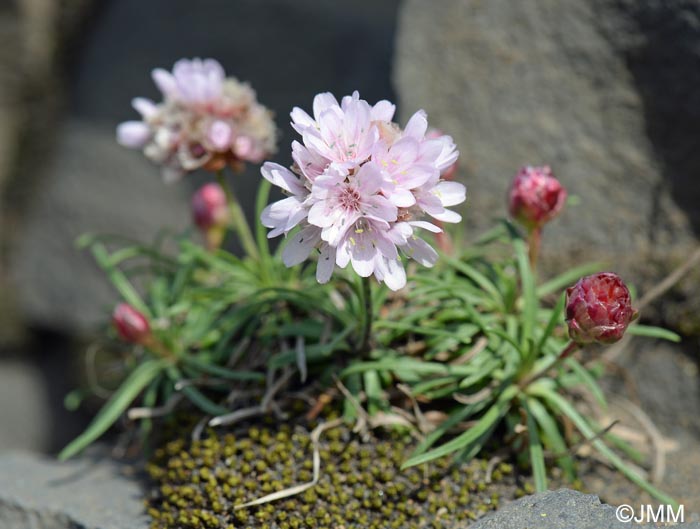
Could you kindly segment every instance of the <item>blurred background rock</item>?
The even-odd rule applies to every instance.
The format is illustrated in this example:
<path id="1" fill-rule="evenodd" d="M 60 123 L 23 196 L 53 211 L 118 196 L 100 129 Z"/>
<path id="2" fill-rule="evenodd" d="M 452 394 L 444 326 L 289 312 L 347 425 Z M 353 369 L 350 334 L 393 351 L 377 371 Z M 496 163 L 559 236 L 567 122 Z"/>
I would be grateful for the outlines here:
<path id="1" fill-rule="evenodd" d="M 288 113 L 295 104 L 309 109 L 314 93 L 329 90 L 340 96 L 357 88 L 370 102 L 385 98 L 398 100 L 401 119 L 424 107 L 432 124 L 453 135 L 462 153 L 459 178 L 469 186 L 464 231 L 470 238 L 504 214 L 506 190 L 519 165 L 548 163 L 578 201 L 544 232 L 545 272 L 600 258 L 644 293 L 697 248 L 700 229 L 700 3 L 696 0 L 402 0 L 207 0 L 196 4 L 180 0 L 6 0 L 0 6 L 0 429 L 0 449 L 19 445 L 40 450 L 55 450 L 77 431 L 83 417 L 62 411 L 62 396 L 76 381 L 82 345 L 104 320 L 116 298 L 89 257 L 74 249 L 74 239 L 83 232 L 119 233 L 148 241 L 164 226 L 177 231 L 189 225 L 188 196 L 204 177 L 193 177 L 175 186 L 163 186 L 156 169 L 138 153 L 120 148 L 114 141 L 114 126 L 135 116 L 129 103 L 132 97 L 157 95 L 148 73 L 156 66 L 169 68 L 179 57 L 207 56 L 219 59 L 229 73 L 253 84 L 261 101 L 273 109 L 281 131 L 279 163 L 290 163 Z M 699 265 L 644 315 L 686 333 L 684 347 L 672 350 L 695 365 L 700 333 Z M 235 182 L 251 215 L 252 197 L 259 178 L 255 166 Z M 697 372 L 687 379 L 697 385 Z"/>

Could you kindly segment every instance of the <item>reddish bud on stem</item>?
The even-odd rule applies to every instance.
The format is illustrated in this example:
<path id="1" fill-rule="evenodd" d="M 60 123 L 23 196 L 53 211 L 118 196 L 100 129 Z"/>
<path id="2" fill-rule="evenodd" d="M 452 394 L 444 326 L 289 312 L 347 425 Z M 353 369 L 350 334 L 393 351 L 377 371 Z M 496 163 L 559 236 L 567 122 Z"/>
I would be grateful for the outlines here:
<path id="1" fill-rule="evenodd" d="M 193 196 L 191 205 L 193 220 L 204 236 L 207 242 L 207 247 L 211 249 L 218 248 L 221 244 L 223 240 L 225 229 L 229 214 L 226 196 L 224 191 L 218 184 L 212 183 L 208 183 L 199 189 Z"/>
<path id="2" fill-rule="evenodd" d="M 112 318 L 112 322 L 120 337 L 127 342 L 139 344 L 143 344 L 147 342 L 151 336 L 150 324 L 144 315 L 126 303 L 120 303 L 115 308 Z"/>
<path id="3" fill-rule="evenodd" d="M 566 310 L 566 319 L 571 339 L 579 344 L 583 344 L 595 342 L 609 344 L 619 341 L 623 336 L 629 324 L 638 317 L 638 312 L 632 308 L 629 290 L 619 276 L 613 273 L 606 272 L 583 277 L 574 286 L 567 289 Z"/>
<path id="4" fill-rule="evenodd" d="M 527 166 L 520 169 L 512 184 L 509 195 L 509 213 L 517 221 L 526 227 L 529 231 L 540 228 L 559 214 L 563 207 L 567 196 L 566 190 L 553 175 L 551 170 L 548 166 L 538 167 Z"/>

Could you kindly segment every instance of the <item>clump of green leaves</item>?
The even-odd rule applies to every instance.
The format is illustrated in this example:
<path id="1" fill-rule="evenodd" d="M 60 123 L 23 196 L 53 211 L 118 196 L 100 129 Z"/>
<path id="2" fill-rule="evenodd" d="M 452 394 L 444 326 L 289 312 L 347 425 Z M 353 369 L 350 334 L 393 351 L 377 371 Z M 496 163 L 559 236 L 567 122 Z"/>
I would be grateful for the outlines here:
<path id="1" fill-rule="evenodd" d="M 151 428 L 153 414 L 168 414 L 175 409 L 174 403 L 184 399 L 206 416 L 216 417 L 232 413 L 231 392 L 258 393 L 262 413 L 274 405 L 273 394 L 289 383 L 292 375 L 297 372 L 303 380 L 330 379 L 331 356 L 351 351 L 353 334 L 362 318 L 350 286 L 340 284 L 335 290 L 317 283 L 309 269 L 287 269 L 278 257 L 271 254 L 262 226 L 256 237 L 261 254 L 258 259 L 240 258 L 225 250 L 208 251 L 193 242 L 188 233 L 148 245 L 133 243 L 120 238 L 84 236 L 79 243 L 88 248 L 122 298 L 150 321 L 156 347 L 130 346 L 122 357 L 123 381 L 85 431 L 59 454 L 61 460 L 75 455 L 102 435 L 126 410 L 137 406 L 143 434 L 147 435 Z M 262 185 L 258 202 L 259 211 L 266 202 L 269 185 Z"/>
<path id="2" fill-rule="evenodd" d="M 603 370 L 594 360 L 570 354 L 575 350 L 566 333 L 563 317 L 564 289 L 583 275 L 599 270 L 600 264 L 581 265 L 541 284 L 532 268 L 532 245 L 505 221 L 458 256 L 444 255 L 436 269 L 420 269 L 403 295 L 370 288 L 369 282 L 341 278 L 331 285 L 318 285 L 311 267 L 284 268 L 279 255 L 271 252 L 262 226 L 256 231 L 254 256 L 237 257 L 224 250 L 207 250 L 192 242 L 187 233 L 152 245 L 133 244 L 109 237 L 85 237 L 80 243 L 90 250 L 124 300 L 148 319 L 156 346 L 130 346 L 123 359 L 124 379 L 85 432 L 62 451 L 60 458 L 70 458 L 98 438 L 128 409 L 130 418 L 141 420 L 141 432 L 148 437 L 154 417 L 172 414 L 177 403 L 186 402 L 201 415 L 198 428 L 221 425 L 270 412 L 285 417 L 278 404 L 283 392 L 302 394 L 315 404 L 308 413 L 318 415 L 326 396 L 343 394 L 346 419 L 363 427 L 379 425 L 413 429 L 423 438 L 402 465 L 407 469 L 449 457 L 456 461 L 469 461 L 489 446 L 499 445 L 531 469 L 537 491 L 547 489 L 547 466 L 557 465 L 570 482 L 577 477 L 573 448 L 582 442 L 590 443 L 608 462 L 637 485 L 665 503 L 674 501 L 646 481 L 627 461 L 640 458 L 636 451 L 595 421 L 594 414 L 582 412 L 582 392 L 588 407 L 606 407 L 604 395 L 597 381 Z M 663 329 L 633 324 L 627 332 L 674 340 L 679 337 Z M 266 204 L 269 185 L 264 183 L 257 200 L 258 214 Z"/>
<path id="3" fill-rule="evenodd" d="M 509 452 L 518 456 L 531 468 L 537 490 L 547 490 L 547 464 L 558 465 L 570 482 L 576 478 L 576 465 L 571 448 L 582 442 L 589 442 L 605 460 L 640 487 L 667 504 L 674 501 L 645 480 L 624 458 L 638 456 L 637 452 L 580 411 L 577 395 L 582 391 L 590 397 L 588 404 L 606 407 L 605 397 L 596 379 L 603 373 L 597 361 L 585 362 L 571 353 L 575 348 L 567 336 L 563 311 L 565 300 L 562 290 L 581 276 L 601 269 L 599 264 L 586 264 L 539 284 L 528 257 L 528 244 L 509 223 L 504 222 L 458 258 L 445 257 L 439 270 L 419 272 L 403 303 L 399 303 L 375 324 L 376 347 L 368 360 L 350 365 L 342 372 L 342 379 L 361 378 L 367 397 L 378 409 L 390 409 L 387 388 L 400 383 L 409 387 L 411 396 L 426 410 L 447 412 L 446 420 L 425 432 L 426 436 L 403 466 L 408 469 L 452 454 L 462 461 L 472 459 L 497 435 Z M 635 324 L 627 332 L 677 341 L 679 337 L 667 330 Z M 575 427 L 576 435 L 568 434 L 564 426 L 567 421 Z"/>

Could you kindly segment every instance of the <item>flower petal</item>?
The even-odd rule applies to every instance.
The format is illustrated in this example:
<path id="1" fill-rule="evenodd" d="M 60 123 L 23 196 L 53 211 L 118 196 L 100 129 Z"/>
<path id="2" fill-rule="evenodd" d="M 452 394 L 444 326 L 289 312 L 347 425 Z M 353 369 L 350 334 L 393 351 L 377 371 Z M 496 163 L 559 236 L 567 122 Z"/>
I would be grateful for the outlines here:
<path id="1" fill-rule="evenodd" d="M 151 139 L 152 133 L 150 127 L 141 121 L 128 121 L 118 125 L 116 135 L 117 133 L 117 140 L 120 145 L 131 148 L 141 148 Z"/>

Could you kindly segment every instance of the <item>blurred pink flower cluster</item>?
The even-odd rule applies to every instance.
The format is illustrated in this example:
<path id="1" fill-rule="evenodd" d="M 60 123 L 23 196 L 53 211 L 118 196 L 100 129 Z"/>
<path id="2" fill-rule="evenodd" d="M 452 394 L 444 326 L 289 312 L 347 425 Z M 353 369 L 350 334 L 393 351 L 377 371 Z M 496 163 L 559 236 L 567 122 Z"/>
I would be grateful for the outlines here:
<path id="1" fill-rule="evenodd" d="M 183 59 L 175 63 L 172 73 L 162 69 L 154 69 L 152 78 L 164 97 L 160 104 L 144 98 L 135 98 L 131 103 L 141 116 L 141 120 L 124 122 L 117 127 L 117 138 L 120 144 L 132 148 L 141 149 L 148 158 L 162 167 L 162 173 L 166 181 L 176 180 L 186 173 L 201 168 L 217 171 L 228 165 L 236 167 L 245 162 L 259 163 L 275 150 L 276 130 L 269 110 L 257 102 L 255 91 L 247 84 L 226 76 L 222 66 L 213 59 Z"/>
<path id="2" fill-rule="evenodd" d="M 461 221 L 461 215 L 446 208 L 462 203 L 467 191 L 462 184 L 446 180 L 441 176 L 452 167 L 459 155 L 451 136 L 427 136 L 428 126 L 425 112 L 419 110 L 411 117 L 403 130 L 393 121 L 396 106 L 385 100 L 371 106 L 356 93 L 339 101 L 329 93 L 318 94 L 313 101 L 313 117 L 297 107 L 291 113 L 292 125 L 303 139 L 292 143 L 293 170 L 268 162 L 262 168 L 263 176 L 288 194 L 287 198 L 269 205 L 262 213 L 262 223 L 273 230 L 267 236 L 275 237 L 299 227 L 283 251 L 284 264 L 291 266 L 306 260 L 315 248 L 320 252 L 316 276 L 320 283 L 329 281 L 336 265 L 344 269 L 349 264 L 362 277 L 374 276 L 393 290 L 401 289 L 407 281 L 400 254 L 414 259 L 425 266 L 432 266 L 438 257 L 436 251 L 418 236 L 420 229 L 439 234 L 442 228 L 424 219 L 426 215 L 439 221 L 455 223 Z"/>

